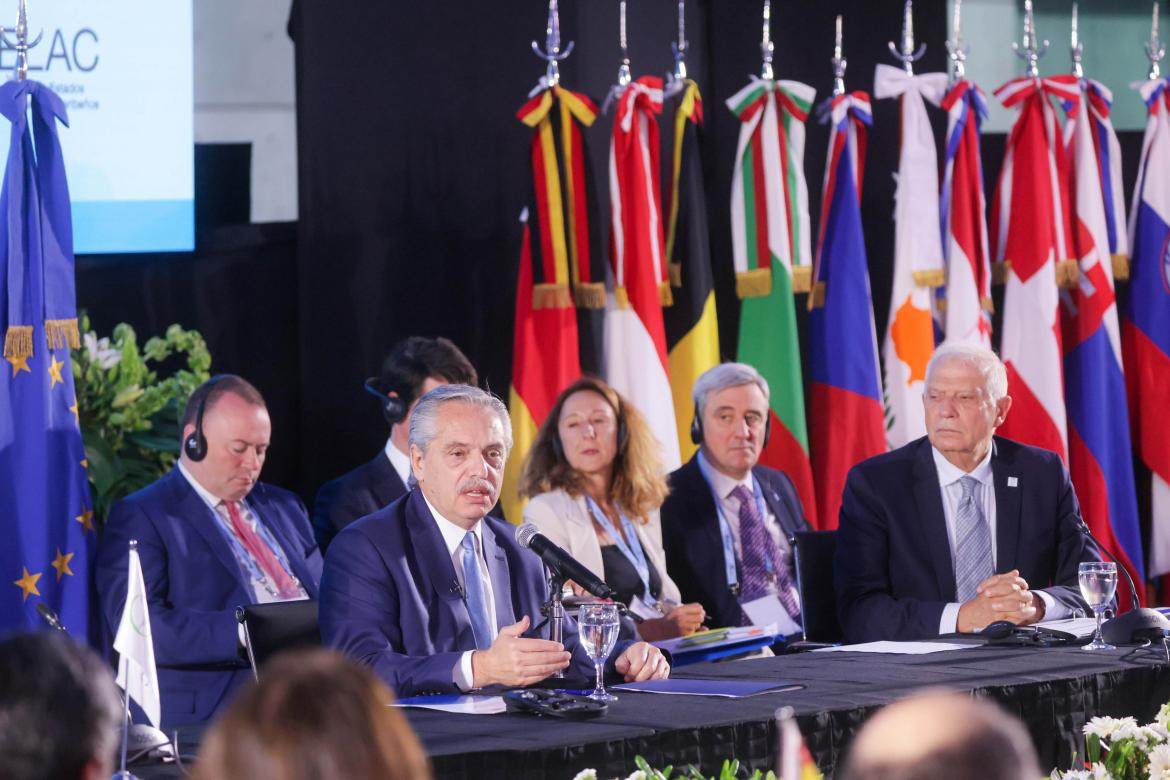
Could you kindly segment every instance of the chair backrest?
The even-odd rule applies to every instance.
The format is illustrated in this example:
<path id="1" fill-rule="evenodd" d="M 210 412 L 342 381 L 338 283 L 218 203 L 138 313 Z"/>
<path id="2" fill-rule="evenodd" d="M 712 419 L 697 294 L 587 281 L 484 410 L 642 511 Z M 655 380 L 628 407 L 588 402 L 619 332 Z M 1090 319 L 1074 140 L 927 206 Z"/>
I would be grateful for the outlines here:
<path id="1" fill-rule="evenodd" d="M 800 594 L 804 639 L 811 642 L 839 642 L 844 638 L 838 619 L 833 573 L 833 560 L 836 548 L 836 531 L 798 531 L 792 539 L 798 590 Z"/>
<path id="2" fill-rule="evenodd" d="M 254 675 L 258 678 L 258 669 L 273 655 L 281 651 L 301 647 L 320 645 L 320 634 L 318 622 L 318 605 L 315 600 L 302 600 L 243 606 L 236 607 L 236 618 L 243 625 L 245 646 Z"/>

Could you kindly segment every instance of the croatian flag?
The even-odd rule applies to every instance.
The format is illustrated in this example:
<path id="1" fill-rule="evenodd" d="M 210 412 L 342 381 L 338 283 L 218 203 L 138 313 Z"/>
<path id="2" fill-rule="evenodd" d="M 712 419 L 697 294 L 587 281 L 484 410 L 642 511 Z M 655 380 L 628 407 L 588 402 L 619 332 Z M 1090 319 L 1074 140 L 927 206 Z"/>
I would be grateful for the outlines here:
<path id="1" fill-rule="evenodd" d="M 991 348 L 991 313 L 992 309 L 990 260 L 982 168 L 979 141 L 981 123 L 988 116 L 984 93 L 971 81 L 961 80 L 952 85 L 941 105 L 948 114 L 943 181 L 940 204 L 946 272 L 943 324 L 945 342 L 967 342 Z"/>
<path id="2" fill-rule="evenodd" d="M 1088 79 L 1080 79 L 1080 100 L 1064 104 L 1069 117 L 1064 134 L 1070 161 L 1071 219 L 1079 272 L 1076 286 L 1060 293 L 1071 478 L 1087 524 L 1130 573 L 1143 600 L 1144 566 L 1137 508 L 1113 272 L 1113 248 L 1117 246 L 1115 226 L 1122 204 L 1114 199 L 1108 171 L 1119 167 L 1119 158 L 1111 153 L 1118 147 L 1109 116 L 1111 93 L 1102 84 Z"/>
<path id="3" fill-rule="evenodd" d="M 934 135 L 926 107 L 926 100 L 937 106 L 946 92 L 946 74 L 939 73 L 913 75 L 884 63 L 875 70 L 875 94 L 878 99 L 900 97 L 901 129 L 895 210 L 895 236 L 893 273 L 889 320 L 882 345 L 888 445 L 894 449 L 926 435 L 921 399 L 924 388 L 926 366 L 935 348 L 935 331 L 932 301 L 935 289 L 944 283 L 943 250 L 939 226 L 927 216 L 939 213 L 938 159 Z"/>
<path id="4" fill-rule="evenodd" d="M 1128 310 L 1124 314 L 1123 335 L 1133 433 L 1139 455 L 1152 471 L 1152 521 L 1149 575 L 1158 576 L 1170 572 L 1170 438 L 1167 434 L 1165 417 L 1170 407 L 1170 92 L 1167 79 L 1140 82 L 1139 88 L 1149 110 L 1129 229 L 1129 242 L 1132 249 Z"/>
<path id="5" fill-rule="evenodd" d="M 1067 177 L 1060 127 L 1048 95 L 1056 95 L 1062 102 L 1078 98 L 1078 84 L 1072 75 L 1044 78 L 1024 77 L 1007 83 L 995 91 L 1005 107 L 1019 110 L 1007 143 L 1003 166 L 992 205 L 991 241 L 1000 270 L 1006 275 L 1001 355 L 1006 365 L 1013 408 L 999 432 L 1006 437 L 1057 452 L 1067 462 L 1067 434 L 1062 375 L 1062 359 L 1057 272 L 1065 279 L 1075 274 L 1066 203 Z"/>
<path id="6" fill-rule="evenodd" d="M 863 91 L 835 96 L 821 105 L 822 120 L 831 122 L 829 157 L 825 176 L 821 226 L 810 301 L 810 362 L 812 375 L 810 433 L 813 471 L 821 529 L 836 528 L 844 485 L 849 468 L 862 460 L 887 450 L 876 338 L 860 208 L 860 197 L 866 126 L 872 122 L 869 98 Z"/>

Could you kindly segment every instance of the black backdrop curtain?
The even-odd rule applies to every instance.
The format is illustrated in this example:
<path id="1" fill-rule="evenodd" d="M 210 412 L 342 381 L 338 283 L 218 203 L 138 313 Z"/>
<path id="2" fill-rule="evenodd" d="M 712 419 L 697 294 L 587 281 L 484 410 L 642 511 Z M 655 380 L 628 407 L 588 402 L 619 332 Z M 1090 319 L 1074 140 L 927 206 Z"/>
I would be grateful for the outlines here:
<path id="1" fill-rule="evenodd" d="M 320 483 L 370 458 L 387 436 L 375 403 L 360 387 L 395 341 L 412 334 L 449 336 L 466 352 L 491 390 L 506 396 L 511 369 L 512 317 L 520 232 L 518 217 L 527 193 L 529 131 L 514 115 L 545 68 L 528 47 L 533 38 L 543 45 L 547 3 L 541 0 L 439 3 L 378 0 L 293 2 L 289 28 L 295 42 L 299 157 L 299 223 L 292 225 L 213 227 L 206 223 L 247 184 L 199 174 L 207 168 L 196 154 L 199 246 L 195 254 L 86 257 L 78 261 L 78 297 L 100 331 L 124 319 L 149 336 L 174 321 L 203 330 L 213 353 L 213 370 L 238 372 L 254 380 L 269 399 L 275 429 L 265 479 L 297 490 L 310 504 Z M 760 71 L 761 0 L 690 0 L 687 4 L 688 70 L 699 83 L 705 104 L 702 144 L 723 355 L 734 358 L 738 315 L 730 259 L 729 193 L 738 124 L 723 102 Z M 893 63 L 885 42 L 900 40 L 902 0 L 780 1 L 773 8 L 776 74 L 813 85 L 822 100 L 831 90 L 834 17 L 843 13 L 847 88 L 871 91 L 875 63 Z M 870 130 L 862 205 L 877 327 L 883 329 L 888 308 L 899 119 L 896 101 L 874 101 L 874 125 Z M 615 78 L 619 61 L 617 0 L 561 0 L 562 36 L 577 46 L 562 66 L 562 84 L 601 101 Z M 627 27 L 634 75 L 663 74 L 672 67 L 670 44 L 677 34 L 677 0 L 631 0 Z M 929 46 L 917 72 L 945 70 L 945 4 L 935 2 L 915 6 L 916 33 Z M 814 222 L 817 218 L 828 131 L 810 117 L 805 164 Z M 603 115 L 588 135 L 600 195 L 606 195 L 604 168 L 611 121 Z M 998 171 L 1004 136 L 985 138 L 985 177 L 990 190 Z M 1140 133 L 1122 134 L 1128 193 L 1140 150 Z M 977 41 L 978 46 L 999 46 L 1006 58 L 1014 31 L 1005 30 L 1002 42 Z M 940 138 L 946 118 L 931 110 Z"/>

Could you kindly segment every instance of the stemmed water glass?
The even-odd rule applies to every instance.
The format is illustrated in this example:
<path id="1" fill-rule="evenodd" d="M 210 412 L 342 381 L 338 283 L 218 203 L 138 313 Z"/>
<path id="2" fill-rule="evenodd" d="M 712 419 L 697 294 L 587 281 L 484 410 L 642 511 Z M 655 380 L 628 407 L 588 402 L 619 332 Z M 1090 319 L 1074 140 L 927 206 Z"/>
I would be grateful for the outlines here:
<path id="1" fill-rule="evenodd" d="M 594 700 L 607 702 L 616 701 L 617 697 L 605 690 L 603 678 L 605 661 L 614 648 L 620 629 L 618 609 L 616 604 L 608 603 L 592 603 L 579 606 L 578 625 L 580 640 L 583 648 L 595 664 L 596 674 L 596 687 L 589 695 Z"/>
<path id="2" fill-rule="evenodd" d="M 1105 643 L 1101 633 L 1101 625 L 1104 611 L 1111 602 L 1117 588 L 1117 573 L 1116 564 L 1112 562 L 1083 562 L 1079 564 L 1078 575 L 1080 589 L 1082 596 L 1094 612 L 1096 619 L 1096 631 L 1092 642 L 1081 649 L 1091 651 L 1116 649 L 1112 645 Z"/>

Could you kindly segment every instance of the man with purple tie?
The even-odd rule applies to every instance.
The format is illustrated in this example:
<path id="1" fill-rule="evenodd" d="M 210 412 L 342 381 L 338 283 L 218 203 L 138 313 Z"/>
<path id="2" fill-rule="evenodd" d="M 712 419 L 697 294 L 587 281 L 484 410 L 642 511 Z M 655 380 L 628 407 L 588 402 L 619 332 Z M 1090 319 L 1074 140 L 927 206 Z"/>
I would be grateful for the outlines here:
<path id="1" fill-rule="evenodd" d="M 515 542 L 513 526 L 486 515 L 496 502 L 512 437 L 507 409 L 497 397 L 471 386 L 452 384 L 430 390 L 417 403 L 410 422 L 412 490 L 391 505 L 344 528 L 329 546 L 322 583 L 320 619 L 323 642 L 372 667 L 399 696 L 463 691 L 490 686 L 528 686 L 569 667 L 573 677 L 591 678 L 594 667 L 579 644 L 574 621 L 565 620 L 563 644 L 550 641 L 538 609 L 546 596 L 546 578 L 540 558 Z M 666 677 L 670 666 L 658 649 L 646 643 L 618 643 L 607 665 L 630 681 Z"/>
<path id="2" fill-rule="evenodd" d="M 233 612 L 236 606 L 316 597 L 322 563 L 304 505 L 294 494 L 258 481 L 271 438 L 271 424 L 263 398 L 253 385 L 236 375 L 212 377 L 192 393 L 182 419 L 183 442 L 179 461 L 169 474 L 116 504 L 112 509 L 97 552 L 96 579 L 107 628 L 112 637 L 126 605 L 128 542 L 136 539 L 145 582 L 158 672 L 163 727 L 206 722 L 252 674 L 241 653 L 240 631 Z"/>
<path id="3" fill-rule="evenodd" d="M 782 472 L 757 464 L 769 434 L 769 386 L 756 369 L 743 363 L 723 363 L 701 374 L 693 389 L 695 416 L 690 435 L 700 448 L 693 458 L 669 476 L 671 492 L 661 509 L 663 537 L 668 572 L 679 586 L 684 602 L 700 602 L 714 625 L 723 626 L 776 621 L 799 626 L 800 608 L 789 538 L 808 526 L 791 479 Z"/>

